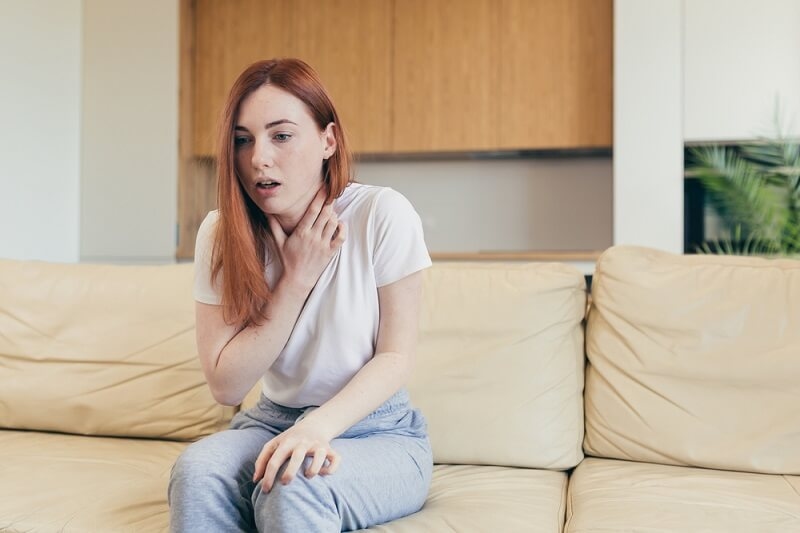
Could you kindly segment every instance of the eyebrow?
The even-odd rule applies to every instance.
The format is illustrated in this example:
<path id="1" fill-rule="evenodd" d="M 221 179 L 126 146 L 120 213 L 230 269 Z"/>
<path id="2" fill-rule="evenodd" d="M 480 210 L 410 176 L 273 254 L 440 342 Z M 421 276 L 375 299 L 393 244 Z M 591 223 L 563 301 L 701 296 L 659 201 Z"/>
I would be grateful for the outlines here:
<path id="1" fill-rule="evenodd" d="M 269 129 L 277 125 L 288 123 L 295 125 L 297 125 L 296 123 L 288 119 L 280 119 L 275 121 L 270 122 L 265 125 L 265 129 Z M 240 125 L 236 125 L 234 129 L 237 130 L 247 131 L 248 129 Z"/>

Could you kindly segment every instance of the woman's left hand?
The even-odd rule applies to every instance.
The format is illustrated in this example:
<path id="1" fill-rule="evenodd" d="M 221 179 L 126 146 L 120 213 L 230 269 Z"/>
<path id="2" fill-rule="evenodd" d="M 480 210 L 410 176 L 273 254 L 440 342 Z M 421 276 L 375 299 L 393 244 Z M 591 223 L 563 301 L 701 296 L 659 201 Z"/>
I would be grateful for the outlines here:
<path id="1" fill-rule="evenodd" d="M 269 441 L 264 446 L 255 463 L 254 483 L 262 479 L 262 490 L 269 492 L 276 481 L 286 485 L 294 479 L 305 458 L 309 456 L 314 457 L 304 473 L 307 478 L 311 478 L 318 474 L 323 475 L 333 474 L 338 467 L 340 456 L 330 445 L 330 441 L 311 426 L 300 422 Z M 279 469 L 288 460 L 287 465 L 279 480 L 275 479 Z"/>

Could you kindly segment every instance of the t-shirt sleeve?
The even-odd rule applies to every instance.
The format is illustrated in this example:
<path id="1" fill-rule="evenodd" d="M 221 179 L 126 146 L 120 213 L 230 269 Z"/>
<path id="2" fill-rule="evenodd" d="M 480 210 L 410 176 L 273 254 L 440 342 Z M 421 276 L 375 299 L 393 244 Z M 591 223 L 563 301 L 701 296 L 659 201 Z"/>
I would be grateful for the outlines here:
<path id="1" fill-rule="evenodd" d="M 378 287 L 390 284 L 418 271 L 431 266 L 431 260 L 425 243 L 421 219 L 409 201 L 397 191 L 387 188 L 378 195 L 373 206 L 372 219 L 372 234 L 373 266 L 376 283 Z"/>
<path id="2" fill-rule="evenodd" d="M 222 277 L 222 272 L 217 276 L 216 283 L 211 282 L 211 259 L 218 216 L 218 211 L 210 211 L 199 227 L 196 240 L 194 262 L 194 282 L 193 295 L 195 300 L 202 303 L 217 305 L 221 305 L 221 296 L 220 285 Z"/>

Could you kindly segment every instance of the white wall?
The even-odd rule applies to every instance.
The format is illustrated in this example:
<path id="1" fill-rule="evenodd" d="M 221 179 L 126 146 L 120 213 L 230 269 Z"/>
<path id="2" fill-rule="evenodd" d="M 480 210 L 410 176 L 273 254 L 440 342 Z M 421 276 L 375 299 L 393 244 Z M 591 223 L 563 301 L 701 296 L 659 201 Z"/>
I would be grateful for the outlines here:
<path id="1" fill-rule="evenodd" d="M 781 118 L 793 118 L 793 129 L 784 131 L 794 136 L 800 136 L 800 0 L 692 0 L 685 2 L 684 26 L 684 136 L 687 141 L 710 140 L 741 140 L 774 134 L 773 119 L 776 98 L 780 98 Z"/>
<path id="2" fill-rule="evenodd" d="M 177 199 L 178 0 L 30 0 L 26 1 L 0 0 L 0 207 L 0 257 L 72 262 L 79 261 L 161 262 L 174 261 Z"/>
<path id="3" fill-rule="evenodd" d="M 773 121 L 776 96 L 780 98 L 784 132 L 798 138 L 800 133 L 800 0 L 615 0 L 614 159 L 614 244 L 640 244 L 677 252 L 683 251 L 682 197 L 683 142 L 742 140 L 774 134 Z"/>
<path id="4" fill-rule="evenodd" d="M 174 261 L 177 217 L 179 26 L 177 0 L 84 0 L 83 21 L 83 121 L 82 134 L 81 259 L 86 261 L 155 262 Z"/>
<path id="5" fill-rule="evenodd" d="M 68 262 L 77 261 L 79 256 L 79 188 L 81 53 L 81 0 L 0 0 L 0 159 L 0 257 Z"/>
<path id="6" fill-rule="evenodd" d="M 683 193 L 682 20 L 682 0 L 614 0 L 614 133 L 613 208 L 614 244 L 637 244 L 680 253 L 683 247 Z"/>
<path id="7" fill-rule="evenodd" d="M 610 158 L 587 158 L 583 159 L 532 159 L 393 162 L 367 162 L 357 165 L 357 180 L 367 183 L 389 186 L 401 192 L 410 200 L 421 217 L 428 247 L 432 252 L 471 252 L 549 250 L 601 250 L 611 245 L 612 166 Z"/>

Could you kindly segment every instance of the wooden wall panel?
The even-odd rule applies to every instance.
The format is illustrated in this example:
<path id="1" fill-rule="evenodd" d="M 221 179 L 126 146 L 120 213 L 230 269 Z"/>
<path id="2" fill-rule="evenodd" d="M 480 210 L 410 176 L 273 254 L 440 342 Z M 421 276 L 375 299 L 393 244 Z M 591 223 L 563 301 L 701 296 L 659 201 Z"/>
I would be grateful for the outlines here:
<path id="1" fill-rule="evenodd" d="M 500 64 L 499 88 L 500 114 L 502 121 L 497 149 L 607 147 L 612 145 L 612 21 L 613 9 L 612 0 L 501 0 L 500 48 L 502 60 Z"/>
<path id="2" fill-rule="evenodd" d="M 292 35 L 291 52 L 308 63 L 317 71 L 335 103 L 352 148 L 358 152 L 390 152 L 392 75 L 391 67 L 392 39 L 392 0 L 295 0 L 294 5 L 294 19 Z"/>
<path id="3" fill-rule="evenodd" d="M 199 156 L 211 156 L 215 153 L 217 127 L 222 108 L 231 86 L 242 70 L 257 60 L 290 55 L 290 40 L 294 1 L 288 0 L 196 0 L 195 30 L 196 36 L 195 59 L 195 91 L 194 95 L 195 137 L 194 142 L 195 154 Z"/>
<path id="4" fill-rule="evenodd" d="M 267 57 L 298 56 L 315 66 L 335 99 L 356 153 L 388 153 L 611 146 L 612 64 L 612 0 L 196 0 L 195 31 L 197 36 L 195 52 L 194 152 L 205 157 L 214 154 L 215 130 L 222 103 L 235 76 L 250 62 Z"/>
<path id="5" fill-rule="evenodd" d="M 179 73 L 179 144 L 178 173 L 178 206 L 177 210 L 178 238 L 176 249 L 176 260 L 189 260 L 193 258 L 196 233 L 204 213 L 208 211 L 207 207 L 198 201 L 197 194 L 206 194 L 207 184 L 197 182 L 196 174 L 193 170 L 195 162 L 194 153 L 194 115 L 193 111 L 194 91 L 195 25 L 195 9 L 196 5 L 194 0 L 179 0 L 179 18 L 180 22 L 179 33 L 180 46 Z"/>
<path id="6" fill-rule="evenodd" d="M 496 92 L 498 69 L 498 11 L 495 0 L 402 0 L 395 3 L 394 103 L 393 146 L 395 152 L 414 152 L 480 150 L 494 149 L 497 145 L 498 111 Z"/>

